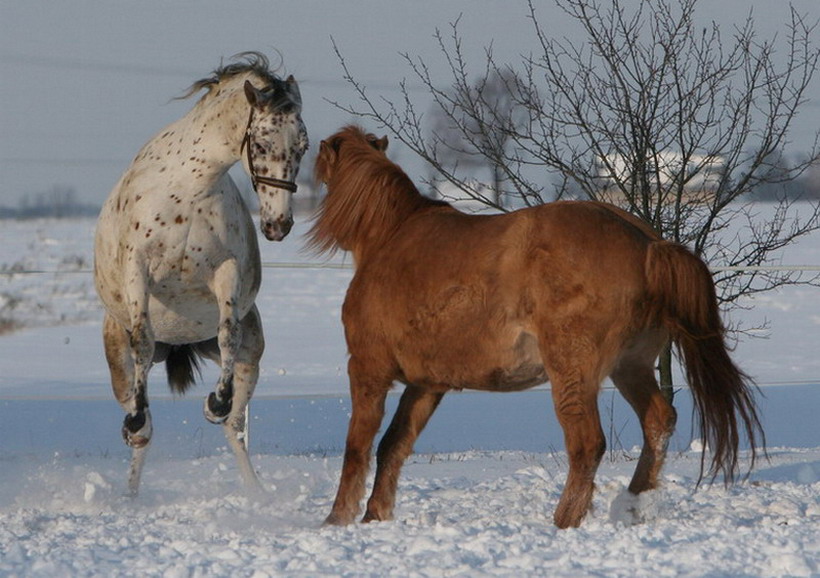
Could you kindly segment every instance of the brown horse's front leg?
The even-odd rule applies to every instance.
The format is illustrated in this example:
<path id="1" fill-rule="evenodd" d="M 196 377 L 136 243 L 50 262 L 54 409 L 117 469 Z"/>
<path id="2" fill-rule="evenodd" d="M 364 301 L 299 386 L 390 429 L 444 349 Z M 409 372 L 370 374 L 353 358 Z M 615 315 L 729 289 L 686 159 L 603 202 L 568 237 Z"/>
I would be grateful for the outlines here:
<path id="1" fill-rule="evenodd" d="M 350 387 L 352 403 L 352 414 L 350 420 L 340 481 L 334 505 L 324 524 L 333 525 L 345 525 L 353 522 L 360 511 L 360 504 L 365 492 L 365 481 L 369 466 L 373 441 L 382 421 L 386 396 L 392 382 L 383 380 L 376 380 L 364 376 L 355 358 L 351 357 L 349 364 Z"/>
<path id="2" fill-rule="evenodd" d="M 553 379 L 552 391 L 556 414 L 564 432 L 565 443 L 569 461 L 569 470 L 567 481 L 554 515 L 554 522 L 559 528 L 578 527 L 590 508 L 594 489 L 594 477 L 601 459 L 605 451 L 605 439 L 601 426 L 597 403 L 597 387 L 592 387 L 583 382 L 563 382 L 557 379 Z"/>
<path id="3" fill-rule="evenodd" d="M 443 397 L 443 393 L 429 391 L 413 386 L 408 386 L 402 396 L 396 413 L 379 446 L 377 453 L 377 467 L 373 491 L 362 522 L 391 520 L 392 517 L 399 474 L 403 463 L 412 452 L 414 443 Z"/>

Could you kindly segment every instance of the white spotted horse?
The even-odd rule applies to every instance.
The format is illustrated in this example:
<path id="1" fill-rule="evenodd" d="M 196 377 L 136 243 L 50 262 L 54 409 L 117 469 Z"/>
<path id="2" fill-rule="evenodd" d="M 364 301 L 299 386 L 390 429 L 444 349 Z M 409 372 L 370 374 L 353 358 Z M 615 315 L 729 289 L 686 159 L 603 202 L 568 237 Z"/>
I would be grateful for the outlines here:
<path id="1" fill-rule="evenodd" d="M 261 230 L 268 240 L 282 240 L 292 228 L 291 196 L 296 190 L 295 177 L 309 141 L 301 116 L 301 95 L 293 76 L 283 80 L 269 70 L 268 60 L 259 53 L 243 53 L 192 86 L 182 98 L 206 91 L 191 111 L 147 142 L 119 180 L 101 210 L 95 237 L 95 284 L 106 311 L 103 330 L 104 346 L 115 397 L 126 412 L 122 433 L 126 444 L 133 448 L 128 483 L 129 494 L 137 495 L 146 452 L 153 434 L 147 391 L 148 374 L 152 364 L 165 362 L 170 388 L 180 395 L 194 383 L 200 358 L 218 362 L 222 370 L 215 388 L 205 399 L 205 418 L 214 423 L 222 423 L 229 443 L 237 458 L 243 481 L 250 488 L 260 488 L 243 440 L 245 410 L 256 386 L 264 341 L 260 317 L 254 302 L 262 279 L 259 248 L 251 215 L 227 170 L 241 159 L 259 199 Z"/>

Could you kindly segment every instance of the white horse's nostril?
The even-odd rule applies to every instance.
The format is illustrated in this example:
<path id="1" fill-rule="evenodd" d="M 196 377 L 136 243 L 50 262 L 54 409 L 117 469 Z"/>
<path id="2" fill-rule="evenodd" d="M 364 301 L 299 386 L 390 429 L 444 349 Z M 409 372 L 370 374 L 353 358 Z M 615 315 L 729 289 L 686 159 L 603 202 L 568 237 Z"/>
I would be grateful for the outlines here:
<path id="1" fill-rule="evenodd" d="M 279 241 L 285 238 L 291 230 L 293 225 L 293 219 L 281 217 L 274 220 L 267 220 L 262 222 L 261 227 L 262 232 L 266 238 L 271 241 Z"/>
<path id="2" fill-rule="evenodd" d="M 283 236 L 287 236 L 293 227 L 294 221 L 292 217 L 287 218 L 282 220 L 282 224 L 281 225 L 283 233 Z"/>

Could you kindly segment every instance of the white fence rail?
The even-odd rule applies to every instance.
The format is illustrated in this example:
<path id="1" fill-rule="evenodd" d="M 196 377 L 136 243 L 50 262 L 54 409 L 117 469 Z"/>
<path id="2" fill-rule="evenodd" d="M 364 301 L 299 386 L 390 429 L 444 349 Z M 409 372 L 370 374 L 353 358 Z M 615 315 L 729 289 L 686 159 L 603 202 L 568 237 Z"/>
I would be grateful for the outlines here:
<path id="1" fill-rule="evenodd" d="M 713 272 L 737 271 L 742 272 L 820 272 L 820 265 L 779 265 L 777 266 L 738 266 L 716 267 L 709 268 Z M 261 267 L 271 269 L 337 269 L 342 270 L 353 269 L 353 263 L 347 263 L 328 262 L 320 263 L 287 262 L 263 262 Z M 52 274 L 78 274 L 83 273 L 88 274 L 93 273 L 93 269 L 84 268 L 80 269 L 45 270 L 41 269 L 18 269 L 0 270 L 0 276 L 11 277 L 17 275 Z"/>

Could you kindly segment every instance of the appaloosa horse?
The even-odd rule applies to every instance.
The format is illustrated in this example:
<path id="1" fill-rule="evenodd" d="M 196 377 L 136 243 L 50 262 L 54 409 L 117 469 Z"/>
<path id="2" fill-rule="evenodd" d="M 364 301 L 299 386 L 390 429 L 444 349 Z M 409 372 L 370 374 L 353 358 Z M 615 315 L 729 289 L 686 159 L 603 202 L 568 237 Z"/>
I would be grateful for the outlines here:
<path id="1" fill-rule="evenodd" d="M 763 439 L 750 381 L 729 358 L 712 279 L 706 265 L 683 246 L 662 240 L 645 223 L 613 206 L 594 202 L 557 202 L 500 215 L 465 215 L 446 203 L 422 197 L 405 173 L 385 156 L 382 145 L 356 127 L 347 127 L 321 143 L 314 176 L 328 188 L 310 233 L 312 247 L 321 252 L 340 249 L 352 252 L 356 269 L 341 312 L 350 356 L 348 368 L 352 409 L 338 493 L 327 523 L 350 524 L 359 512 L 373 440 L 383 419 L 386 394 L 396 380 L 406 386 L 394 417 L 378 447 L 375 481 L 363 521 L 391 519 L 399 472 L 416 439 L 446 392 L 465 388 L 495 391 L 518 391 L 550 380 L 554 406 L 565 436 L 569 465 L 568 479 L 553 518 L 558 527 L 579 526 L 591 505 L 594 475 L 606 446 L 596 401 L 602 381 L 608 375 L 638 414 L 645 441 L 629 490 L 635 494 L 655 488 L 677 414 L 661 394 L 654 375 L 654 361 L 670 338 L 679 348 L 700 419 L 700 432 L 712 453 L 710 475 L 721 473 L 731 482 L 738 468 L 739 430 L 744 430 L 752 444 L 752 463 L 756 439 Z"/>
<path id="2" fill-rule="evenodd" d="M 243 439 L 246 407 L 256 385 L 264 342 L 260 317 L 254 303 L 262 275 L 254 222 L 227 170 L 241 158 L 260 201 L 261 229 L 268 240 L 282 240 L 292 227 L 291 199 L 300 162 L 309 142 L 301 116 L 301 96 L 295 79 L 282 80 L 269 70 L 268 60 L 259 53 L 244 53 L 231 64 L 218 68 L 211 77 L 195 82 L 184 97 L 207 90 L 189 114 L 165 128 L 144 146 L 112 191 L 100 214 L 95 241 L 95 279 L 97 291 L 105 307 L 104 342 L 115 397 L 127 413 L 122 431 L 126 443 L 133 449 L 128 483 L 130 493 L 137 494 L 146 451 L 153 433 L 146 386 L 151 364 L 165 361 L 171 388 L 181 394 L 193 383 L 199 357 L 209 358 L 222 366 L 216 389 L 206 398 L 205 415 L 213 423 L 222 423 L 247 485 L 258 486 Z"/>

